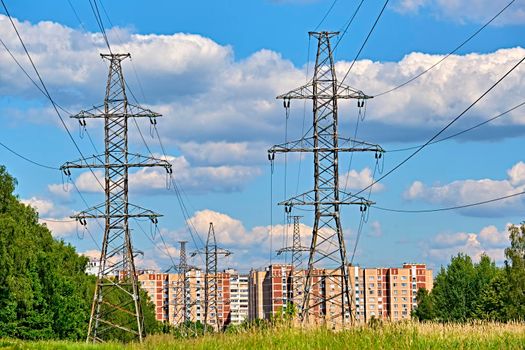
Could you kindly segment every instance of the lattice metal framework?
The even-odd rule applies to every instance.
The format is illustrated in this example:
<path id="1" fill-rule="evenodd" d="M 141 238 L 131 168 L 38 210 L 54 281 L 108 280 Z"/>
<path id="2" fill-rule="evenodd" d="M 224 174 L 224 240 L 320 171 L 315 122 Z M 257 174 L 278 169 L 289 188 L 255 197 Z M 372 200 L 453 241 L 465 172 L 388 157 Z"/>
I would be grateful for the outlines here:
<path id="1" fill-rule="evenodd" d="M 206 265 L 205 276 L 205 289 L 204 312 L 204 321 L 205 325 L 211 324 L 216 331 L 223 329 L 223 319 L 219 317 L 219 310 L 223 310 L 223 307 L 219 308 L 220 301 L 218 293 L 219 282 L 218 267 L 218 262 L 219 256 L 228 256 L 232 254 L 229 250 L 221 248 L 217 245 L 216 237 L 213 223 L 210 223 L 204 252 Z M 201 254 L 203 251 L 196 251 L 191 255 Z M 213 314 L 213 322 L 210 322 L 210 314 Z"/>
<path id="2" fill-rule="evenodd" d="M 179 253 L 179 263 L 177 267 L 177 279 L 175 289 L 174 303 L 173 324 L 178 325 L 184 324 L 191 319 L 191 302 L 189 296 L 189 283 L 190 283 L 188 275 L 189 267 L 187 263 L 186 245 L 187 241 L 182 240 L 178 242 L 180 243 Z"/>
<path id="3" fill-rule="evenodd" d="M 321 320 L 334 328 L 340 328 L 352 322 L 351 303 L 351 291 L 349 282 L 346 249 L 340 218 L 340 205 L 357 204 L 363 210 L 372 203 L 365 199 L 342 191 L 339 187 L 339 152 L 384 152 L 380 146 L 360 141 L 338 137 L 338 99 L 357 99 L 359 103 L 371 97 L 358 90 L 337 82 L 330 39 L 339 33 L 335 32 L 310 32 L 309 35 L 318 39 L 317 52 L 313 79 L 305 85 L 276 98 L 284 100 L 285 107 L 289 107 L 290 99 L 311 99 L 313 103 L 313 119 L 312 136 L 305 135 L 299 140 L 275 146 L 269 149 L 269 159 L 274 160 L 275 153 L 298 152 L 313 152 L 314 174 L 314 189 L 279 203 L 289 209 L 294 206 L 314 206 L 314 222 L 301 310 L 299 315 L 302 322 L 306 324 Z"/>
<path id="4" fill-rule="evenodd" d="M 291 261 L 290 282 L 291 287 L 288 291 L 288 300 L 293 304 L 297 311 L 300 311 L 302 307 L 302 297 L 304 289 L 304 280 L 305 278 L 303 268 L 303 252 L 309 251 L 309 248 L 302 245 L 300 230 L 300 220 L 302 216 L 292 216 L 293 220 L 293 226 L 292 247 L 285 247 L 277 251 L 278 255 L 285 253 L 291 253 L 292 257 Z"/>
<path id="5" fill-rule="evenodd" d="M 104 119 L 105 154 L 66 163 L 60 168 L 69 176 L 72 168 L 104 169 L 104 182 L 105 202 L 72 217 L 85 225 L 88 218 L 103 219 L 105 223 L 99 268 L 92 306 L 87 337 L 87 342 L 102 342 L 115 337 L 125 340 L 132 339 L 142 341 L 145 335 L 138 283 L 134 260 L 134 251 L 131 238 L 129 223 L 129 218 L 150 218 L 155 224 L 160 215 L 128 202 L 128 172 L 130 168 L 145 167 L 163 167 L 171 174 L 171 165 L 167 161 L 128 152 L 128 118 L 146 117 L 153 121 L 161 115 L 146 109 L 129 103 L 126 94 L 126 89 L 121 62 L 131 54 L 101 54 L 102 58 L 109 60 L 109 71 L 103 105 L 96 107 L 73 116 L 84 127 L 87 119 Z"/>

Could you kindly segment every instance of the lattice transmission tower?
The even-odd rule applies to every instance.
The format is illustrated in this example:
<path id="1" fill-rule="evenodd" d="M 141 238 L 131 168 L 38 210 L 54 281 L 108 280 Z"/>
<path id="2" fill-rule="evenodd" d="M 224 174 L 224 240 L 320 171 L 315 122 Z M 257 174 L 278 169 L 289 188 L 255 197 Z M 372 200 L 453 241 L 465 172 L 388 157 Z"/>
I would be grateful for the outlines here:
<path id="1" fill-rule="evenodd" d="M 87 119 L 104 119 L 105 154 L 65 163 L 61 168 L 69 177 L 71 168 L 104 169 L 104 184 L 99 182 L 105 193 L 105 202 L 72 216 L 82 224 L 86 224 L 86 219 L 103 219 L 105 223 L 100 259 L 100 263 L 91 311 L 87 338 L 87 342 L 102 342 L 116 337 L 125 340 L 137 340 L 142 341 L 145 335 L 138 283 L 134 260 L 134 251 L 129 224 L 129 219 L 150 218 L 156 225 L 158 214 L 128 202 L 129 180 L 129 168 L 163 167 L 171 174 L 171 164 L 164 160 L 128 152 L 128 122 L 130 118 L 149 118 L 152 124 L 160 114 L 129 103 L 126 94 L 126 87 L 121 64 L 124 59 L 129 58 L 131 54 L 101 54 L 102 58 L 109 60 L 109 72 L 106 87 L 104 103 L 87 111 L 83 111 L 71 117 L 79 120 L 80 125 L 85 126 Z"/>
<path id="2" fill-rule="evenodd" d="M 292 246 L 280 248 L 277 252 L 277 256 L 284 253 L 291 253 L 292 257 L 291 261 L 290 282 L 291 287 L 288 291 L 287 300 L 293 304 L 296 310 L 300 312 L 302 305 L 302 297 L 304 289 L 304 281 L 305 277 L 303 267 L 303 252 L 309 251 L 309 248 L 302 245 L 300 230 L 300 218 L 303 216 L 295 216 L 293 216 L 293 227 Z"/>
<path id="3" fill-rule="evenodd" d="M 190 280 L 188 274 L 190 267 L 187 262 L 186 245 L 187 241 L 182 240 L 178 242 L 180 243 L 179 255 L 179 263 L 177 267 L 177 278 L 175 290 L 174 303 L 173 324 L 178 325 L 184 325 L 191 319 L 191 303 L 189 291 L 190 287 Z"/>
<path id="4" fill-rule="evenodd" d="M 221 248 L 217 244 L 216 237 L 213 223 L 210 223 L 204 252 L 198 250 L 192 253 L 193 256 L 204 253 L 206 265 L 205 276 L 205 289 L 204 312 L 204 324 L 207 325 L 212 322 L 213 328 L 217 331 L 222 329 L 224 321 L 222 317 L 219 317 L 219 308 L 222 313 L 222 307 L 218 308 L 220 304 L 218 286 L 219 288 L 218 263 L 219 256 L 228 256 L 232 254 L 231 251 Z M 213 314 L 213 322 L 210 321 L 210 314 Z"/>
<path id="5" fill-rule="evenodd" d="M 339 152 L 384 152 L 380 146 L 338 136 L 338 99 L 357 99 L 360 106 L 365 99 L 372 98 L 362 92 L 342 84 L 337 81 L 330 39 L 338 34 L 338 32 L 310 32 L 309 35 L 317 38 L 317 52 L 313 79 L 305 85 L 277 97 L 284 100 L 285 107 L 289 108 L 291 99 L 310 99 L 313 103 L 313 117 L 312 136 L 305 135 L 299 140 L 275 146 L 268 150 L 270 160 L 275 159 L 275 153 L 300 152 L 313 152 L 314 178 L 314 189 L 279 203 L 287 207 L 288 213 L 293 206 L 314 206 L 313 234 L 310 246 L 302 304 L 299 316 L 303 324 L 322 322 L 334 328 L 341 328 L 353 322 L 351 288 L 349 279 L 347 254 L 340 216 L 341 205 L 352 204 L 360 205 L 363 211 L 372 203 L 364 198 L 354 196 L 341 190 L 339 184 Z"/>

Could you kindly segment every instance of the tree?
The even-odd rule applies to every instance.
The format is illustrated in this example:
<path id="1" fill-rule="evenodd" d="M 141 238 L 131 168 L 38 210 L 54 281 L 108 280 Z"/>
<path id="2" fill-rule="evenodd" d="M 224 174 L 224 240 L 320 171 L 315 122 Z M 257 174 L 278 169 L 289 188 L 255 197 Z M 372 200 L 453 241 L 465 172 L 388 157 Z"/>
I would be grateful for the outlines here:
<path id="1" fill-rule="evenodd" d="M 412 313 L 413 317 L 414 317 L 420 321 L 425 321 L 435 319 L 434 304 L 432 296 L 429 291 L 424 288 L 420 288 L 417 292 L 416 296 L 417 306 Z"/>
<path id="2" fill-rule="evenodd" d="M 38 222 L 38 213 L 32 208 L 23 204 L 13 193 L 17 184 L 15 179 L 7 173 L 6 168 L 0 165 L 0 338 L 7 337 L 26 339 L 68 339 L 73 340 L 84 339 L 86 335 L 95 281 L 94 276 L 88 276 L 85 272 L 88 259 L 76 253 L 74 247 L 59 240 L 53 238 L 48 228 Z M 142 291 L 146 330 L 150 332 L 158 330 L 153 306 Z"/>
<path id="3" fill-rule="evenodd" d="M 507 313 L 510 319 L 517 320 L 525 320 L 525 223 L 523 223 L 519 226 L 513 225 L 509 227 L 509 237 L 511 245 L 505 249 L 505 254 L 506 258 L 505 263 L 505 275 L 507 279 L 508 287 L 508 294 Z"/>
<path id="4" fill-rule="evenodd" d="M 436 278 L 432 293 L 433 295 L 435 309 L 437 318 L 444 321 L 464 321 L 468 319 L 470 315 L 469 310 L 473 303 L 476 291 L 473 290 L 475 271 L 471 258 L 467 255 L 461 253 L 451 259 L 451 263 L 446 268 L 442 267 Z"/>

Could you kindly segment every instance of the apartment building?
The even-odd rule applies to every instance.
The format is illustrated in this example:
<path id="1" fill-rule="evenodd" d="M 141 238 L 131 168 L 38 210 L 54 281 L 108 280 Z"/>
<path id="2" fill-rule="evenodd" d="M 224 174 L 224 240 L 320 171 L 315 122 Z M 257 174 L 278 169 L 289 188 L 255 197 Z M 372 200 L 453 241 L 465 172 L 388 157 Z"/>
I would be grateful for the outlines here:
<path id="1" fill-rule="evenodd" d="M 150 271 L 145 271 L 138 276 L 141 287 L 147 292 L 151 300 L 155 304 L 157 320 L 174 324 L 182 323 L 184 316 L 192 322 L 205 322 L 205 273 L 198 269 L 191 269 L 183 276 L 176 274 L 157 273 Z M 217 286 L 216 294 L 217 298 L 216 308 L 210 298 L 214 293 L 210 277 L 208 288 L 210 297 L 207 323 L 215 328 L 221 328 L 233 322 L 238 323 L 242 322 L 248 315 L 248 277 L 238 274 L 234 269 L 216 274 Z M 230 293 L 233 285 L 234 294 Z M 231 307 L 232 303 L 234 307 L 233 313 Z"/>
<path id="2" fill-rule="evenodd" d="M 372 318 L 394 321 L 409 319 L 413 308 L 417 306 L 416 299 L 417 290 L 421 288 L 432 289 L 432 270 L 427 269 L 425 264 L 404 263 L 401 267 L 362 268 L 358 266 L 350 266 L 348 270 L 351 289 L 352 307 L 355 319 L 359 323 L 369 322 Z M 291 288 L 289 275 L 291 270 L 290 265 L 271 265 L 263 271 L 251 270 L 249 282 L 249 319 L 268 318 L 283 308 L 287 304 L 286 293 Z M 341 322 L 343 317 L 339 303 L 330 301 L 330 297 L 340 294 L 340 284 L 331 277 L 336 271 L 320 269 L 313 272 L 314 286 L 311 295 L 310 302 L 316 304 L 324 298 L 328 302 L 320 303 L 310 312 L 309 317 L 314 318 L 313 323 L 330 322 Z M 348 319 L 351 315 L 347 314 L 343 316 Z M 283 284 L 288 280 L 288 286 Z"/>
<path id="3" fill-rule="evenodd" d="M 151 271 L 145 271 L 138 275 L 138 280 L 142 288 L 147 292 L 150 299 L 155 305 L 155 311 L 156 319 L 163 322 L 167 322 L 169 319 L 169 307 L 168 309 L 169 302 L 168 298 L 169 292 L 169 274 L 161 273 L 155 273 Z"/>
<path id="4" fill-rule="evenodd" d="M 229 305 L 230 309 L 230 324 L 240 324 L 245 321 L 248 317 L 248 305 L 249 301 L 248 280 L 248 276 L 239 274 L 234 269 L 229 269 L 224 272 L 229 274 L 230 290 L 230 301 Z"/>

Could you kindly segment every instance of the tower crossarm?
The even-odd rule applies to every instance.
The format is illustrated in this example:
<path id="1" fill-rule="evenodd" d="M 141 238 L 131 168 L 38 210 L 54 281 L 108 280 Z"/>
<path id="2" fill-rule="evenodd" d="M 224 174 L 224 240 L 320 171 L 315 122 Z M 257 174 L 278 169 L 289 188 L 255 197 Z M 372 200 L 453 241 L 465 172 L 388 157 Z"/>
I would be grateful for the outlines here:
<path id="1" fill-rule="evenodd" d="M 228 256 L 234 253 L 226 249 L 221 248 L 217 248 L 217 255 Z M 201 249 L 193 251 L 190 254 L 191 257 L 194 257 L 198 255 L 205 255 L 206 253 L 206 251 Z"/>
<path id="2" fill-rule="evenodd" d="M 321 146 L 315 147 L 314 137 L 308 137 L 277 145 L 274 146 L 267 151 L 270 156 L 270 159 L 272 159 L 271 155 L 277 153 L 282 153 L 295 152 L 297 153 L 318 152 L 368 152 L 385 153 L 384 149 L 379 145 L 351 139 L 348 138 L 338 137 L 338 147 L 331 147 Z"/>
<path id="3" fill-rule="evenodd" d="M 283 94 L 276 97 L 278 99 L 288 100 L 295 99 L 331 99 L 335 98 L 340 99 L 357 99 L 361 100 L 374 98 L 372 96 L 367 95 L 363 92 L 343 84 L 338 85 L 337 89 L 337 93 L 334 97 L 333 91 L 329 89 L 318 91 L 314 95 L 314 85 L 313 81 L 300 87 Z"/>
<path id="4" fill-rule="evenodd" d="M 161 114 L 154 112 L 149 109 L 136 105 L 126 102 L 127 113 L 119 113 L 116 111 L 111 111 L 111 113 L 106 113 L 104 104 L 98 106 L 94 106 L 90 109 L 81 111 L 74 115 L 70 116 L 70 118 L 81 120 L 90 119 L 97 119 L 109 117 L 112 118 L 119 118 L 123 117 L 134 118 L 157 118 L 162 116 Z"/>
<path id="5" fill-rule="evenodd" d="M 166 160 L 154 157 L 148 157 L 132 153 L 128 153 L 128 162 L 105 163 L 106 158 L 104 154 L 100 155 L 95 155 L 78 160 L 65 163 L 59 168 L 69 176 L 68 169 L 77 169 L 88 168 L 95 169 L 124 168 L 162 167 L 164 167 L 168 173 L 172 173 L 172 164 Z"/>
<path id="6" fill-rule="evenodd" d="M 302 246 L 298 246 L 300 247 L 287 247 L 277 250 L 277 255 L 281 255 L 282 253 L 298 251 L 306 252 L 310 251 L 310 247 Z"/>
<path id="7" fill-rule="evenodd" d="M 80 212 L 71 216 L 70 217 L 79 221 L 83 221 L 83 219 L 98 219 L 111 217 L 112 218 L 148 218 L 155 222 L 157 218 L 162 217 L 163 215 L 130 203 L 128 203 L 128 214 L 110 214 L 109 216 L 105 214 L 105 202 L 88 209 Z"/>
<path id="8" fill-rule="evenodd" d="M 320 205 L 318 204 L 327 205 L 360 205 L 369 206 L 375 204 L 375 202 L 366 199 L 362 197 L 356 196 L 341 190 L 339 192 L 343 199 L 336 201 L 316 200 L 315 191 L 311 190 L 288 199 L 284 201 L 278 203 L 278 205 L 282 205 L 288 207 L 299 206 Z M 319 191 L 320 192 L 324 191 L 321 188 Z M 324 198 L 321 195 L 320 198 Z"/>

